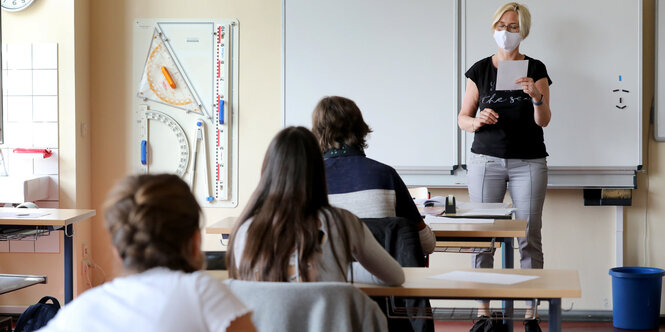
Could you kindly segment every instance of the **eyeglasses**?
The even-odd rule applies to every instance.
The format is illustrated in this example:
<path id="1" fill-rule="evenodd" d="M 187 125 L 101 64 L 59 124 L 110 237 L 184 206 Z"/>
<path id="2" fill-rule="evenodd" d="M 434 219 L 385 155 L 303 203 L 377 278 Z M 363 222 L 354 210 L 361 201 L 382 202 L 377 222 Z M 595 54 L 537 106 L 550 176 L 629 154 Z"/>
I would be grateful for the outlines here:
<path id="1" fill-rule="evenodd" d="M 510 32 L 516 33 L 520 31 L 520 28 L 518 24 L 512 24 L 506 25 L 502 23 L 500 23 L 495 26 L 495 29 L 498 31 L 508 30 Z"/>

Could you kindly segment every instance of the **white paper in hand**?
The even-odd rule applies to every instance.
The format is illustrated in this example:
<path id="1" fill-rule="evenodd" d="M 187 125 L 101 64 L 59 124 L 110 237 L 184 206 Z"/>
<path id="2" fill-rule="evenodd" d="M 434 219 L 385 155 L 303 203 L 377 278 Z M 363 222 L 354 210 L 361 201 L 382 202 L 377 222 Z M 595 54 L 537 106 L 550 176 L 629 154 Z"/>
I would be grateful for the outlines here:
<path id="1" fill-rule="evenodd" d="M 512 61 L 498 61 L 497 76 L 496 89 L 494 89 L 498 91 L 509 90 L 522 90 L 521 84 L 516 84 L 515 81 L 520 78 L 527 76 L 528 64 L 528 60 L 516 60 Z"/>

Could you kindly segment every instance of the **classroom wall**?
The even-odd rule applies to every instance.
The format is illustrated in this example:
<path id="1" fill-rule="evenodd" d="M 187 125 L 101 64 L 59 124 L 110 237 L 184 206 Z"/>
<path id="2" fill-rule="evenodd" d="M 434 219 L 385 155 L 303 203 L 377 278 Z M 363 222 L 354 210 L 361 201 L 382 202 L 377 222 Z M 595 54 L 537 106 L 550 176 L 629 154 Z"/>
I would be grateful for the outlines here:
<path id="1" fill-rule="evenodd" d="M 234 18 L 239 19 L 239 109 L 239 204 L 237 209 L 207 209 L 205 213 L 209 224 L 225 216 L 237 216 L 247 200 L 258 180 L 259 170 L 265 149 L 273 135 L 281 128 L 280 86 L 281 60 L 281 0 L 208 1 L 147 0 L 143 1 L 117 0 L 113 1 L 92 1 L 90 14 L 91 54 L 91 100 L 102 101 L 93 103 L 92 120 L 92 194 L 93 205 L 101 216 L 101 207 L 106 193 L 115 181 L 133 171 L 128 152 L 135 141 L 131 137 L 131 122 L 133 118 L 132 100 L 136 94 L 131 90 L 132 64 L 132 32 L 134 18 L 203 18 L 207 17 Z M 113 256 L 100 216 L 93 225 L 94 242 L 92 246 L 94 260 L 107 271 L 114 269 Z M 205 248 L 214 248 L 218 238 L 205 236 Z"/>
<path id="2" fill-rule="evenodd" d="M 90 145 L 89 134 L 85 138 L 78 130 L 80 123 L 89 121 L 89 97 L 88 76 L 89 66 L 87 62 L 89 51 L 87 31 L 89 27 L 87 17 L 89 0 L 59 0 L 55 1 L 38 1 L 22 12 L 2 13 L 3 43 L 58 43 L 58 140 L 59 154 L 58 199 L 60 208 L 90 208 Z M 9 253 L 0 253 L 0 273 L 39 274 L 48 274 L 48 284 L 35 286 L 0 297 L 0 306 L 21 306 L 35 303 L 44 295 L 53 295 L 64 302 L 63 238 L 62 232 L 56 232 L 60 238 L 60 252 L 55 254 Z M 91 226 L 85 222 L 75 226 L 74 248 L 79 248 L 84 244 L 90 245 Z M 76 270 L 74 277 L 74 293 L 81 293 L 85 288 L 85 279 L 81 273 L 80 264 L 75 264 Z M 75 249 L 75 263 L 80 259 L 77 250 Z"/>
<path id="3" fill-rule="evenodd" d="M 90 66 L 90 23 L 89 16 L 91 0 L 74 0 L 74 39 L 76 47 L 74 51 L 75 65 L 75 115 L 63 122 L 68 126 L 60 129 L 74 141 L 75 151 L 75 169 L 67 169 L 61 170 L 61 176 L 76 179 L 74 195 L 75 199 L 73 202 L 62 201 L 60 207 L 65 208 L 77 208 L 88 209 L 92 208 L 91 191 L 91 146 L 90 123 L 91 113 L 90 84 L 90 74 L 93 69 Z M 84 259 L 88 262 L 88 257 L 84 257 L 83 250 L 91 250 L 92 232 L 92 220 L 86 220 L 75 225 L 75 236 L 73 244 L 74 261 L 76 265 L 77 272 L 74 281 L 74 297 L 91 287 L 87 280 L 93 272 L 87 272 L 81 263 Z"/>
<path id="4" fill-rule="evenodd" d="M 239 208 L 206 210 L 207 224 L 226 216 L 238 216 L 258 181 L 262 158 L 270 139 L 281 127 L 281 0 L 216 1 L 132 0 L 101 1 L 67 0 L 65 7 L 61 5 L 64 0 L 35 2 L 32 15 L 39 13 L 40 23 L 50 27 L 38 36 L 55 34 L 63 39 L 77 31 L 76 43 L 82 46 L 74 51 L 73 40 L 57 41 L 66 45 L 61 52 L 61 69 L 70 72 L 69 77 L 61 72 L 60 129 L 72 136 L 61 137 L 61 148 L 68 147 L 68 154 L 61 156 L 61 207 L 72 207 L 87 199 L 99 213 L 92 224 L 92 258 L 110 275 L 117 271 L 101 217 L 101 207 L 106 193 L 114 182 L 132 171 L 129 159 L 130 143 L 131 100 L 135 94 L 131 91 L 132 21 L 136 18 L 163 17 L 234 17 L 240 21 L 240 143 Z M 553 268 L 571 268 L 579 270 L 583 289 L 583 298 L 564 302 L 564 308 L 611 310 L 610 280 L 606 270 L 614 265 L 615 207 L 583 207 L 582 190 L 549 190 L 545 204 L 543 233 L 546 266 Z M 649 109 L 645 106 L 645 172 L 638 175 L 638 190 L 634 191 L 634 206 L 625 209 L 625 265 L 644 265 L 665 267 L 664 245 L 657 240 L 665 235 L 665 227 L 660 221 L 665 215 L 663 208 L 659 206 L 665 194 L 665 178 L 660 170 L 665 162 L 665 145 L 654 142 L 648 126 Z M 645 0 L 645 19 L 644 104 L 650 106 L 653 93 L 653 46 L 648 39 L 653 29 L 653 0 Z M 76 103 L 86 104 L 90 106 L 90 147 L 83 140 L 74 148 L 76 133 L 85 121 L 86 112 L 80 108 L 81 114 L 72 114 Z M 469 267 L 470 256 L 435 254 L 431 263 L 460 267 Z M 204 246 L 208 249 L 220 249 L 219 238 L 206 235 Z M 28 303 L 34 300 L 4 295 L 0 303 Z M 465 190 L 433 190 L 432 194 L 453 193 L 462 199 L 467 197 Z M 85 175 L 86 149 L 89 149 L 90 174 Z M 80 88 L 89 77 L 89 95 Z M 87 186 L 81 179 L 88 177 L 91 195 L 86 195 Z M 88 48 L 83 47 L 85 33 L 89 33 Z M 46 263 L 38 269 L 56 270 Z M 49 279 L 50 284 L 61 284 L 62 280 Z M 72 18 L 72 4 L 76 5 L 76 17 Z M 95 273 L 92 279 L 101 280 L 100 272 Z M 85 7 L 89 5 L 89 18 L 85 18 Z M 89 32 L 81 31 L 85 24 L 89 24 Z M 74 96 L 71 80 L 76 80 Z M 66 23 L 75 21 L 75 29 Z M 643 242 L 646 225 L 647 241 Z M 553 116 L 557 115 L 553 100 Z M 53 28 L 63 25 L 62 31 Z M 84 173 L 78 176 L 77 167 Z M 37 265 L 33 261 L 25 267 Z M 28 258 L 16 257 L 22 262 Z M 72 152 L 82 150 L 78 155 Z"/>

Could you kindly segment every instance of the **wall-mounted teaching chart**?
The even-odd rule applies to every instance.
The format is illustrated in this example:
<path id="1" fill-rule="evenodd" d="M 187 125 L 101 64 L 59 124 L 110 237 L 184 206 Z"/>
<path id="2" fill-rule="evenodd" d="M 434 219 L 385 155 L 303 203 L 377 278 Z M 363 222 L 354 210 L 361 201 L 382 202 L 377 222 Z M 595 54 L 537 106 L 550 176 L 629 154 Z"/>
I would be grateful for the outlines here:
<path id="1" fill-rule="evenodd" d="M 233 207 L 237 205 L 238 185 L 238 90 L 238 22 L 233 19 L 139 19 L 135 21 L 133 58 L 135 99 L 134 108 L 136 119 L 133 131 L 135 143 L 132 159 L 139 173 L 175 173 L 187 181 L 202 207 Z"/>
<path id="2" fill-rule="evenodd" d="M 657 141 L 665 141 L 665 1 L 661 0 L 655 0 L 656 10 L 656 32 L 655 36 L 656 58 L 655 56 L 656 68 L 654 106 L 654 136 Z"/>
<path id="3" fill-rule="evenodd" d="M 284 0 L 284 124 L 289 125 L 301 125 L 311 128 L 311 114 L 318 101 L 324 96 L 337 95 L 353 99 L 362 111 L 365 120 L 374 131 L 369 137 L 367 155 L 395 167 L 402 174 L 449 174 L 458 164 L 458 134 L 456 122 L 457 98 L 457 1 L 417 1 L 378 0 L 368 1 L 340 0 L 315 1 L 305 0 Z"/>
<path id="4" fill-rule="evenodd" d="M 559 1 L 524 1 L 533 16 L 530 35 L 521 43 L 520 52 L 544 62 L 552 79 L 551 98 L 552 120 L 544 131 L 551 177 L 549 185 L 633 186 L 635 172 L 642 163 L 642 1 L 563 0 Z M 464 35 L 462 67 L 464 71 L 482 58 L 494 54 L 497 48 L 490 30 L 492 17 L 496 9 L 507 1 L 501 0 L 467 0 L 462 3 Z M 472 135 L 466 135 L 464 151 L 469 151 L 472 140 Z"/>

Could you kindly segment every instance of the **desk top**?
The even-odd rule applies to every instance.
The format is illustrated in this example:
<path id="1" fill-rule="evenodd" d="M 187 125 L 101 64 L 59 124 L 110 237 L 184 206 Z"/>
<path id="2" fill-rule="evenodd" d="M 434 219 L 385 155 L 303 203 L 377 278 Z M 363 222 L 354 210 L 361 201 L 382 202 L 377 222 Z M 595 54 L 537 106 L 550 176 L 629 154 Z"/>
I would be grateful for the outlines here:
<path id="1" fill-rule="evenodd" d="M 205 230 L 206 234 L 230 234 L 233 228 L 235 221 L 238 217 L 227 217 L 211 225 L 206 227 Z"/>
<path id="2" fill-rule="evenodd" d="M 90 218 L 96 215 L 96 211 L 87 209 L 36 209 L 14 208 L 0 208 L 0 225 L 19 225 L 42 226 L 64 226 L 72 224 L 85 219 Z M 34 218 L 26 217 L 8 217 L 1 215 L 4 213 L 15 213 L 24 214 L 28 213 L 33 214 L 42 214 L 46 213 L 46 215 Z"/>
<path id="3" fill-rule="evenodd" d="M 354 284 L 368 296 L 418 296 L 434 298 L 465 298 L 478 299 L 483 298 L 494 299 L 577 298 L 582 297 L 578 272 L 574 270 L 534 269 L 461 269 L 439 268 L 403 268 L 405 275 L 405 283 L 401 286 L 394 287 L 388 286 L 364 284 Z M 538 278 L 510 285 L 482 283 L 478 282 L 466 282 L 427 278 L 451 271 L 479 272 L 538 276 Z M 228 270 L 216 270 L 205 272 L 218 280 L 228 280 Z"/>
<path id="4" fill-rule="evenodd" d="M 496 219 L 494 223 L 488 224 L 434 224 L 430 225 L 436 237 L 524 237 L 526 234 L 526 220 Z M 228 217 L 205 228 L 206 234 L 231 234 L 236 217 Z"/>
<path id="5" fill-rule="evenodd" d="M 479 223 L 467 224 L 463 223 L 429 224 L 436 237 L 525 237 L 527 220 L 499 219 L 495 219 L 493 223 L 486 223 L 488 224 Z"/>
<path id="6" fill-rule="evenodd" d="M 218 280 L 222 280 L 221 281 L 229 279 L 228 274 L 228 270 L 205 270 L 205 273 Z"/>
<path id="7" fill-rule="evenodd" d="M 37 284 L 42 283 L 46 283 L 46 276 L 32 275 L 1 274 L 0 275 L 0 294 L 4 294 L 13 291 Z"/>
<path id="8" fill-rule="evenodd" d="M 461 269 L 439 268 L 404 268 L 405 276 L 405 282 L 402 286 L 394 287 L 377 285 L 357 284 L 355 285 L 369 296 L 418 296 L 434 298 L 478 298 L 501 299 L 510 298 L 514 299 L 575 298 L 581 297 L 581 291 L 578 272 L 574 270 L 532 269 Z M 464 282 L 429 278 L 429 277 L 452 271 L 481 272 L 538 276 L 538 278 L 510 285 L 495 284 L 475 282 Z"/>

